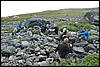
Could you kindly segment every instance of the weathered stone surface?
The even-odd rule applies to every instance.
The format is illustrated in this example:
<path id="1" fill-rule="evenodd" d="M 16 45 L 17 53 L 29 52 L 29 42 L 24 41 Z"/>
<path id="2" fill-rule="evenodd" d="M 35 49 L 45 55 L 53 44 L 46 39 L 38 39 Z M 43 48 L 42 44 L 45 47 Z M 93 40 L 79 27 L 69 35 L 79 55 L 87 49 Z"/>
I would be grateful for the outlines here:
<path id="1" fill-rule="evenodd" d="M 13 39 L 11 36 L 11 32 L 9 33 L 5 31 L 1 31 L 1 66 L 48 66 L 48 63 L 51 63 L 55 61 L 57 62 L 61 60 L 59 59 L 63 59 L 61 58 L 60 58 L 59 54 L 54 51 L 58 46 L 59 43 L 61 43 L 59 36 L 60 35 L 60 31 L 59 30 L 58 35 L 56 35 L 52 33 L 50 34 L 52 35 L 48 35 L 32 34 L 31 32 L 27 32 L 27 28 L 26 31 L 22 29 L 21 28 L 21 32 L 17 33 L 23 38 L 17 38 L 16 35 Z M 70 43 L 74 44 L 73 45 L 73 49 L 74 53 L 68 54 L 69 58 L 73 56 L 77 59 L 77 62 L 81 62 L 80 61 L 83 57 L 85 54 L 83 56 L 83 52 L 84 54 L 86 50 L 86 53 L 95 53 L 93 52 L 99 53 L 99 37 L 95 35 L 90 35 L 90 38 L 94 39 L 93 40 L 93 44 L 89 44 L 88 42 L 83 41 L 79 43 L 74 43 L 75 39 L 75 38 L 74 34 L 73 35 L 69 35 L 66 37 L 69 37 Z M 0 26 L 2 26 L 1 30 L 4 29 L 10 28 L 14 28 L 18 22 L 21 22 L 19 21 L 13 21 L 15 22 L 10 22 L 6 24 L 2 25 Z M 77 17 L 75 18 L 64 18 L 56 19 L 54 20 L 61 21 L 73 21 L 79 19 L 81 19 Z M 89 30 L 92 32 L 100 32 L 96 30 L 98 29 L 97 28 L 96 26 L 92 29 L 96 29 L 94 30 Z M 71 32 L 73 33 L 75 32 Z"/>
<path id="2" fill-rule="evenodd" d="M 9 53 L 15 53 L 16 48 L 12 46 L 7 46 L 7 48 L 6 52 Z"/>
<path id="3" fill-rule="evenodd" d="M 87 53 L 89 50 L 96 50 L 96 49 L 93 44 L 90 44 L 85 47 L 84 48 Z"/>
<path id="4" fill-rule="evenodd" d="M 25 65 L 28 66 L 32 66 L 32 63 L 30 61 L 26 61 Z"/>
<path id="5" fill-rule="evenodd" d="M 38 47 L 34 49 L 36 50 L 34 51 L 39 51 L 41 49 Z"/>
<path id="6" fill-rule="evenodd" d="M 41 50 L 40 53 L 44 55 L 46 54 L 45 50 Z"/>
<path id="7" fill-rule="evenodd" d="M 9 57 L 9 60 L 14 61 L 12 60 L 16 60 L 16 56 L 13 55 Z"/>
<path id="8" fill-rule="evenodd" d="M 85 52 L 84 48 L 82 47 L 73 47 L 73 50 L 79 52 Z"/>
<path id="9" fill-rule="evenodd" d="M 48 66 L 48 63 L 45 61 L 41 61 L 43 62 L 39 62 L 37 63 L 41 66 Z"/>
<path id="10" fill-rule="evenodd" d="M 21 46 L 25 48 L 26 47 L 28 47 L 30 43 L 27 41 L 21 41 L 22 46 L 21 44 Z"/>
<path id="11" fill-rule="evenodd" d="M 88 43 L 87 41 L 84 41 L 77 43 L 76 42 L 72 45 L 79 47 L 83 47 L 89 44 Z"/>

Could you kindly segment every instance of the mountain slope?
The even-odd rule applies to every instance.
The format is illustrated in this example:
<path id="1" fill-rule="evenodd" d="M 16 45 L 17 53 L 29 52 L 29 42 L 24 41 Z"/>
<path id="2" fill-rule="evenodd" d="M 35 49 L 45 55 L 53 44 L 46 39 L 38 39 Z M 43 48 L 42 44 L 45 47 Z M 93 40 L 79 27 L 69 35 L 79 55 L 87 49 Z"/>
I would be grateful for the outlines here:
<path id="1" fill-rule="evenodd" d="M 98 8 L 80 8 L 80 9 L 79 8 L 76 8 L 76 9 L 75 8 L 72 8 L 71 9 L 69 8 L 69 9 L 59 9 L 59 10 L 47 10 L 47 11 L 43 11 L 43 12 L 37 12 L 37 13 L 27 13 L 27 14 L 20 14 L 20 15 L 15 15 L 18 16 L 18 18 L 14 18 L 14 16 L 9 16 L 4 19 L 1 18 L 1 22 L 4 22 L 5 21 L 5 22 L 12 21 L 12 20 L 23 20 L 27 18 L 33 17 L 34 18 L 34 17 L 46 17 L 46 18 L 61 18 L 61 17 L 68 17 L 69 18 L 69 17 L 83 16 L 85 13 L 89 11 L 96 11 L 96 12 L 99 12 L 99 7 Z M 6 21 L 5 20 L 6 20 Z"/>

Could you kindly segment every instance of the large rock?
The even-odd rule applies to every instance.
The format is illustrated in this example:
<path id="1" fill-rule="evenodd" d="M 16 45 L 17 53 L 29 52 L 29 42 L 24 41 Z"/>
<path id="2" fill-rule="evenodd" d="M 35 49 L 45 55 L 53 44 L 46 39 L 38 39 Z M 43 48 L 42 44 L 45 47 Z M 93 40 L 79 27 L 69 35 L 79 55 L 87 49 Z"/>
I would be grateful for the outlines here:
<path id="1" fill-rule="evenodd" d="M 33 53 L 31 54 L 35 53 L 34 49 L 29 47 L 29 50 L 27 47 L 27 53 Z"/>
<path id="2" fill-rule="evenodd" d="M 70 44 L 71 43 L 75 43 L 76 38 L 74 37 L 69 37 Z"/>
<path id="3" fill-rule="evenodd" d="M 27 41 L 21 41 L 22 46 L 21 44 L 21 46 L 25 48 L 26 47 L 28 47 L 30 43 Z"/>
<path id="4" fill-rule="evenodd" d="M 8 62 L 8 58 L 4 57 L 1 57 L 1 63 L 7 63 Z"/>
<path id="5" fill-rule="evenodd" d="M 24 64 L 25 60 L 18 60 L 19 65 L 20 64 Z"/>
<path id="6" fill-rule="evenodd" d="M 35 62 L 33 66 L 41 66 L 37 63 L 39 62 Z"/>
<path id="7" fill-rule="evenodd" d="M 53 38 L 49 37 L 47 37 L 48 41 L 52 42 L 53 40 Z"/>
<path id="8" fill-rule="evenodd" d="M 97 38 L 93 40 L 94 45 L 95 44 L 99 44 L 99 38 Z"/>
<path id="9" fill-rule="evenodd" d="M 58 44 L 53 44 L 53 47 L 56 48 L 58 47 Z"/>
<path id="10" fill-rule="evenodd" d="M 27 61 L 33 62 L 31 61 L 33 61 L 31 57 L 30 57 L 25 60 Z"/>
<path id="11" fill-rule="evenodd" d="M 24 53 L 22 57 L 24 57 L 22 58 L 26 60 L 28 57 L 29 59 L 29 54 Z"/>
<path id="12" fill-rule="evenodd" d="M 24 55 L 23 51 L 19 52 L 15 55 L 18 56 L 23 56 Z"/>
<path id="13" fill-rule="evenodd" d="M 40 56 L 36 57 L 35 61 L 40 61 L 38 62 L 45 61 L 47 57 L 47 56 L 42 55 L 38 55 Z"/>
<path id="14" fill-rule="evenodd" d="M 16 60 L 16 56 L 13 55 L 9 57 L 9 60 L 14 61 L 12 60 Z"/>
<path id="15" fill-rule="evenodd" d="M 44 49 L 44 45 L 40 45 L 40 48 L 43 49 Z"/>
<path id="16" fill-rule="evenodd" d="M 17 48 L 18 48 L 22 45 L 20 43 L 16 43 L 15 46 Z"/>
<path id="17" fill-rule="evenodd" d="M 89 50 L 96 50 L 96 49 L 93 44 L 90 44 L 85 47 L 84 48 L 87 53 Z"/>
<path id="18" fill-rule="evenodd" d="M 3 45 L 1 47 L 1 53 L 6 52 L 7 46 Z"/>
<path id="19" fill-rule="evenodd" d="M 89 50 L 89 53 L 93 53 L 97 51 L 94 50 Z"/>
<path id="20" fill-rule="evenodd" d="M 95 25 L 99 25 L 99 14 L 100 13 L 96 12 L 90 11 L 92 12 L 86 12 L 86 14 L 84 16 L 85 19 L 91 21 L 91 22 L 90 21 L 91 24 Z M 94 22 L 95 23 L 91 23 L 92 22 Z"/>
<path id="21" fill-rule="evenodd" d="M 37 52 L 36 55 L 37 56 L 41 54 L 41 52 Z"/>
<path id="22" fill-rule="evenodd" d="M 3 63 L 5 58 L 7 57 L 1 57 L 1 63 Z"/>
<path id="23" fill-rule="evenodd" d="M 40 50 L 41 54 L 45 55 L 46 54 L 45 50 Z"/>
<path id="24" fill-rule="evenodd" d="M 6 52 L 9 53 L 15 53 L 16 48 L 13 46 L 7 46 L 7 48 Z"/>
<path id="25" fill-rule="evenodd" d="M 33 38 L 41 38 L 41 36 L 37 34 L 35 34 L 34 33 Z"/>
<path id="26" fill-rule="evenodd" d="M 43 41 L 39 40 L 38 43 L 43 44 Z"/>
<path id="27" fill-rule="evenodd" d="M 47 63 L 52 63 L 54 59 L 52 58 L 46 58 Z"/>
<path id="28" fill-rule="evenodd" d="M 21 41 L 17 39 L 16 39 L 14 39 L 10 41 L 17 43 Z"/>
<path id="29" fill-rule="evenodd" d="M 1 42 L 3 43 L 8 42 L 6 39 L 2 39 Z"/>
<path id="30" fill-rule="evenodd" d="M 48 66 L 48 65 L 47 61 L 41 61 L 43 62 L 38 62 L 39 66 Z"/>
<path id="31" fill-rule="evenodd" d="M 9 63 L 2 63 L 1 66 L 10 66 Z"/>
<path id="32" fill-rule="evenodd" d="M 49 42 L 47 43 L 49 47 L 51 46 L 52 48 L 55 44 L 51 42 L 52 43 Z"/>
<path id="33" fill-rule="evenodd" d="M 32 66 L 32 63 L 30 61 L 26 61 L 25 65 L 28 66 Z"/>
<path id="34" fill-rule="evenodd" d="M 55 51 L 56 48 L 52 47 L 51 47 L 49 51 L 50 51 L 50 53 Z"/>
<path id="35" fill-rule="evenodd" d="M 15 46 L 17 44 L 14 42 L 10 41 L 9 43 L 8 41 L 8 46 Z"/>
<path id="36" fill-rule="evenodd" d="M 35 62 L 39 62 L 39 57 L 36 57 L 34 61 Z"/>
<path id="37" fill-rule="evenodd" d="M 36 48 L 35 49 L 36 52 L 40 51 L 40 47 L 38 47 Z"/>
<path id="38" fill-rule="evenodd" d="M 84 47 L 89 44 L 88 43 L 87 41 L 83 41 L 78 43 L 76 42 L 72 45 L 79 47 Z"/>
<path id="39" fill-rule="evenodd" d="M 84 53 L 85 51 L 83 47 L 73 47 L 73 50 L 77 52 Z"/>
<path id="40" fill-rule="evenodd" d="M 50 24 L 50 21 L 48 21 L 44 18 L 28 18 L 27 20 L 26 18 L 26 23 L 23 25 L 27 28 L 32 27 L 35 25 L 39 25 L 40 23 L 44 25 L 49 24 Z"/>
<path id="41" fill-rule="evenodd" d="M 21 60 L 23 58 L 19 56 L 18 55 L 18 58 L 16 55 L 16 60 Z"/>
<path id="42" fill-rule="evenodd" d="M 58 52 L 52 54 L 53 61 L 60 62 L 60 56 Z"/>

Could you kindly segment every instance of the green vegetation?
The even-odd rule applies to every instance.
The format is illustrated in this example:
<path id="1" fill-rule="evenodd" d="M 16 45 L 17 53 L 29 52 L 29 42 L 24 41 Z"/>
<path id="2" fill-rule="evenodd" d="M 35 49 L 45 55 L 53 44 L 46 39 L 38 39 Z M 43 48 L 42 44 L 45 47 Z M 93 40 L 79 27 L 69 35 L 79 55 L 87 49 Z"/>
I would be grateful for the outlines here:
<path id="1" fill-rule="evenodd" d="M 66 9 L 54 10 L 50 10 L 41 12 L 33 13 L 24 14 L 16 15 L 17 17 L 18 15 L 18 18 L 14 18 L 14 16 L 11 16 L 7 17 L 4 19 L 1 18 L 1 23 L 5 23 L 12 21 L 23 20 L 29 18 L 30 18 L 34 17 L 32 18 L 37 17 L 41 17 L 42 16 L 48 18 L 56 18 L 54 17 L 58 18 L 65 17 L 69 18 L 70 17 L 83 16 L 86 12 L 91 11 L 95 11 L 99 12 L 99 8 L 85 8 L 87 9 L 84 8 L 82 9 Z M 6 22 L 4 22 L 4 21 L 5 21 Z"/>
<path id="2" fill-rule="evenodd" d="M 75 61 L 75 59 L 71 57 L 71 58 L 66 59 L 62 59 L 60 63 L 61 64 L 56 65 L 55 62 L 48 65 L 51 66 L 99 66 L 99 54 L 95 53 L 92 54 L 89 54 L 82 59 L 82 61 L 78 62 Z"/>
<path id="3" fill-rule="evenodd" d="M 92 27 L 89 23 L 89 21 L 85 20 L 78 20 L 76 21 L 72 22 L 74 21 L 70 22 L 58 22 L 60 23 L 56 22 L 54 23 L 58 26 L 61 31 L 62 31 L 62 27 L 64 27 L 70 31 L 77 31 L 83 28 L 84 27 L 89 30 L 93 28 Z M 77 24 L 74 22 L 79 22 Z"/>
<path id="4" fill-rule="evenodd" d="M 91 35 L 94 35 L 99 36 L 99 32 L 90 32 L 90 35 L 88 42 L 91 43 L 92 43 L 94 39 L 95 38 L 91 37 Z"/>
<path id="5" fill-rule="evenodd" d="M 82 62 L 77 64 L 73 64 L 72 66 L 99 66 L 99 54 L 95 53 L 91 54 L 89 54 L 83 58 Z"/>
<path id="6" fill-rule="evenodd" d="M 48 11 L 50 10 L 47 11 L 35 13 L 31 13 L 25 14 L 17 15 L 16 14 L 17 18 L 14 18 L 14 16 L 9 16 L 5 18 L 6 19 L 1 18 L 1 24 L 4 24 L 9 22 L 14 21 L 24 20 L 28 18 L 30 18 L 34 17 L 32 18 L 37 17 L 42 17 L 42 16 L 46 18 L 56 18 L 67 17 L 65 18 L 73 17 L 82 16 L 88 11 L 99 11 L 99 9 L 97 8 L 88 8 L 84 9 L 66 9 L 54 10 Z M 60 27 L 65 26 L 68 30 L 73 31 L 77 31 L 81 29 L 83 27 L 85 27 L 89 30 L 92 28 L 89 23 L 89 21 L 83 20 L 76 20 L 78 21 L 70 22 L 58 22 L 60 23 L 56 22 L 55 21 L 55 25 L 56 23 L 61 31 L 63 29 Z M 13 30 L 11 29 L 6 29 L 6 31 L 10 32 Z M 80 22 L 77 24 L 75 24 L 75 22 Z"/>
<path id="7" fill-rule="evenodd" d="M 36 13 L 32 13 L 17 15 L 15 15 L 19 17 L 15 18 L 13 17 L 15 16 L 11 16 L 4 18 L 6 19 L 1 18 L 1 24 L 4 24 L 9 22 L 14 21 L 24 20 L 28 18 L 40 17 L 44 16 L 42 17 L 49 18 L 62 18 L 62 17 L 66 18 L 75 17 L 79 17 L 84 16 L 85 13 L 89 11 L 95 11 L 99 12 L 99 8 L 87 8 L 85 9 L 64 9 L 49 11 L 40 12 Z M 75 61 L 75 58 L 72 57 L 68 59 L 62 59 L 60 64 L 56 65 L 55 63 L 50 64 L 49 66 L 99 66 L 99 54 L 93 53 L 95 54 L 89 54 L 82 59 L 82 61 L 78 62 Z M 60 31 L 62 31 L 62 27 L 64 27 L 70 31 L 77 31 L 83 28 L 84 27 L 89 30 L 93 28 L 89 23 L 89 21 L 85 20 L 76 20 L 78 21 L 63 22 L 53 22 L 59 27 Z M 8 29 L 3 29 L 5 32 L 10 33 L 14 30 L 11 28 Z M 90 35 L 98 35 L 99 37 L 99 32 L 90 32 Z M 22 31 L 24 32 L 28 31 L 26 30 L 26 29 Z M 90 41 L 91 43 L 92 39 L 91 37 L 89 41 Z M 78 22 L 77 24 L 74 22 Z M 5 45 L 7 45 L 6 43 Z M 99 28 L 98 29 L 99 31 Z"/>
<path id="8" fill-rule="evenodd" d="M 13 28 L 8 28 L 6 29 L 1 29 L 6 32 L 4 33 L 8 32 L 6 33 L 11 33 L 13 30 Z"/>
<path id="9" fill-rule="evenodd" d="M 90 35 L 95 35 L 99 36 L 99 32 L 90 32 Z"/>

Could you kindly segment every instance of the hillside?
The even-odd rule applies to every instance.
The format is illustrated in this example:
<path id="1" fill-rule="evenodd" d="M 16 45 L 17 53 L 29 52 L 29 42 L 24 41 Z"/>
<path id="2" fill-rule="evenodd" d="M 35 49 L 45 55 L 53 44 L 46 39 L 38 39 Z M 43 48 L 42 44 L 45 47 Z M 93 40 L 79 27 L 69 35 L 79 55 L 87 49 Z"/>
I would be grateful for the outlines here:
<path id="1" fill-rule="evenodd" d="M 51 10 L 35 13 L 31 13 L 18 15 L 14 16 L 2 17 L 1 20 L 1 66 L 99 66 L 99 26 L 89 24 L 90 20 L 87 20 L 83 18 L 84 14 L 89 11 L 94 11 L 99 12 L 99 8 L 89 8 L 87 9 L 65 9 L 55 10 L 49 11 Z M 72 51 L 73 52 L 68 53 L 66 57 L 67 58 L 61 58 L 58 53 L 58 50 L 56 53 L 55 51 L 59 44 L 62 43 L 63 38 L 62 33 L 63 28 L 67 28 L 67 32 L 64 36 L 68 37 L 69 41 L 68 44 L 69 46 L 67 47 L 71 47 Z M 33 24 L 29 22 L 31 21 L 27 22 L 27 18 L 28 20 L 32 19 L 31 20 L 39 18 L 40 16 L 40 19 L 45 17 L 47 19 L 53 19 L 54 21 L 52 21 L 50 25 L 52 25 L 53 22 L 58 26 L 58 34 L 49 30 L 51 29 L 47 25 L 48 23 L 46 24 L 41 27 L 41 26 L 34 26 L 32 25 L 36 25 L 38 22 L 39 21 L 34 21 L 37 23 Z M 78 31 L 83 28 L 84 26 L 89 32 L 89 37 L 88 41 L 84 40 L 86 39 L 82 37 L 77 38 L 77 31 Z M 20 30 L 20 32 L 14 32 L 16 25 L 20 23 L 21 21 L 22 23 L 22 27 Z M 25 26 L 25 23 L 29 23 L 26 26 L 30 26 L 31 24 L 31 27 L 28 28 L 26 27 Z M 62 18 L 67 18 L 66 20 L 62 20 Z M 45 25 L 46 25 L 47 27 L 44 32 Z M 39 22 L 43 22 L 44 24 L 44 20 L 40 21 Z M 17 33 L 15 34 L 13 36 L 13 33 Z M 67 51 L 65 50 L 66 51 L 61 51 L 63 52 Z M 90 13 L 93 14 L 95 13 Z M 32 22 L 34 23 L 33 20 Z M 55 20 L 56 18 L 56 22 Z M 71 45 L 72 43 L 72 47 Z M 35 18 L 36 17 L 38 18 Z"/>
<path id="2" fill-rule="evenodd" d="M 41 12 L 33 13 L 24 14 L 16 15 L 17 17 L 18 15 L 18 18 L 14 18 L 14 16 L 9 16 L 4 19 L 1 19 L 1 22 L 4 23 L 4 20 L 6 22 L 14 20 L 23 20 L 27 18 L 34 17 L 32 18 L 37 17 L 42 17 L 51 18 L 55 18 L 68 17 L 69 18 L 70 17 L 83 16 L 86 12 L 91 11 L 95 11 L 99 12 L 99 8 L 85 8 L 77 9 L 79 8 L 75 9 L 74 8 L 72 9 L 66 9 L 54 10 L 50 10 Z"/>

